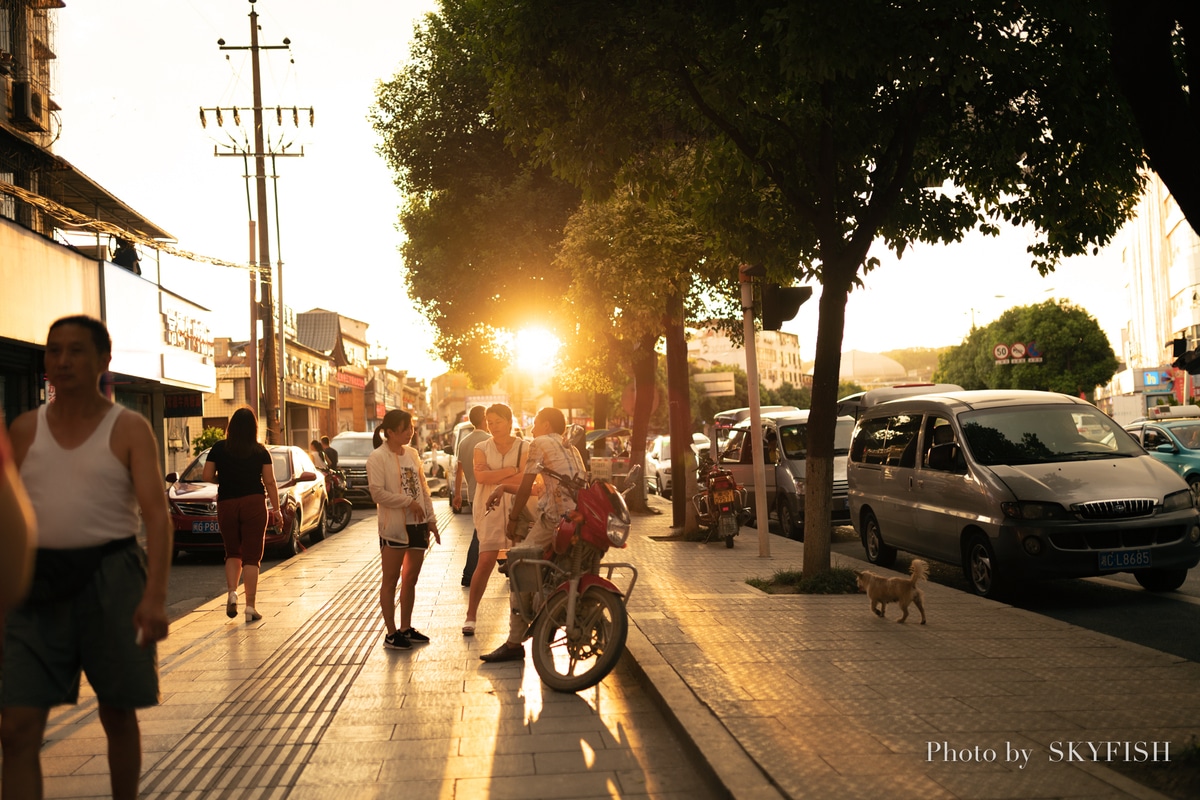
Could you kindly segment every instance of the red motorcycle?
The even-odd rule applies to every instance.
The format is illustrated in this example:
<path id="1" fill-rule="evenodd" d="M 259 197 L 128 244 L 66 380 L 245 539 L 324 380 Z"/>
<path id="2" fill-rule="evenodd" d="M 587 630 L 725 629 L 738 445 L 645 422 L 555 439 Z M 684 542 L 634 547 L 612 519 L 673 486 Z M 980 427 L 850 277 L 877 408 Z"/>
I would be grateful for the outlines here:
<path id="1" fill-rule="evenodd" d="M 516 592 L 533 595 L 532 603 L 522 599 L 520 612 L 530 625 L 525 638 L 533 638 L 532 660 L 542 681 L 554 691 L 576 692 L 599 683 L 616 665 L 624 649 L 629 624 L 625 603 L 637 581 L 637 570 L 631 564 L 600 561 L 611 547 L 625 548 L 632 522 L 624 495 L 607 481 L 562 476 L 542 466 L 539 471 L 552 477 L 574 494 L 577 507 L 561 519 L 553 542 L 541 559 L 521 559 L 509 564 L 509 575 Z M 612 580 L 617 569 L 630 578 L 623 592 Z M 636 471 L 630 471 L 626 492 L 638 484 Z"/>
<path id="2" fill-rule="evenodd" d="M 337 533 L 345 529 L 351 521 L 353 507 L 351 501 L 346 498 L 347 478 L 343 472 L 334 468 L 328 468 L 325 473 L 328 502 L 326 524 L 328 534 Z"/>
<path id="3" fill-rule="evenodd" d="M 747 492 L 739 487 L 731 472 L 721 467 L 704 455 L 700 464 L 700 479 L 705 486 L 692 499 L 699 524 L 707 529 L 706 544 L 715 537 L 724 539 L 727 548 L 734 547 L 734 538 L 739 534 L 741 525 L 749 519 Z"/>

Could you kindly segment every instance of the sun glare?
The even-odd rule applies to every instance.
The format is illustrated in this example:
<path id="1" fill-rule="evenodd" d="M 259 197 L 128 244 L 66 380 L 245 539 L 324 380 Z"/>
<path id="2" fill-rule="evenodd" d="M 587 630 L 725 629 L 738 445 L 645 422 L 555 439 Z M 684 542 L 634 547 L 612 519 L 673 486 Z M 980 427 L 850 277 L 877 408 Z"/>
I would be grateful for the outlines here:
<path id="1" fill-rule="evenodd" d="M 541 328 L 527 328 L 517 332 L 513 338 L 511 345 L 514 352 L 514 362 L 518 368 L 528 372 L 544 371 L 551 369 L 562 343 L 549 332 Z"/>

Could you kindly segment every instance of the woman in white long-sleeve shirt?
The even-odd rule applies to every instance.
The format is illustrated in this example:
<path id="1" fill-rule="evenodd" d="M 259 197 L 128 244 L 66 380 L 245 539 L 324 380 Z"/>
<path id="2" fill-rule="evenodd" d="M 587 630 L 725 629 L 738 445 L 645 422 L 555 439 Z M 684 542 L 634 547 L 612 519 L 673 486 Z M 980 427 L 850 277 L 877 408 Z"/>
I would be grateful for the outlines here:
<path id="1" fill-rule="evenodd" d="M 428 642 L 430 638 L 412 627 L 412 613 L 415 600 L 415 591 L 430 534 L 440 543 L 429 490 L 418 452 L 408 445 L 414 434 L 411 413 L 395 409 L 387 412 L 380 426 L 385 441 L 373 451 L 366 463 L 369 491 L 377 506 L 382 568 L 380 603 L 387 632 L 383 646 L 392 649 L 410 649 L 412 642 Z M 400 585 L 400 626 L 395 621 L 395 594 L 398 581 Z"/>

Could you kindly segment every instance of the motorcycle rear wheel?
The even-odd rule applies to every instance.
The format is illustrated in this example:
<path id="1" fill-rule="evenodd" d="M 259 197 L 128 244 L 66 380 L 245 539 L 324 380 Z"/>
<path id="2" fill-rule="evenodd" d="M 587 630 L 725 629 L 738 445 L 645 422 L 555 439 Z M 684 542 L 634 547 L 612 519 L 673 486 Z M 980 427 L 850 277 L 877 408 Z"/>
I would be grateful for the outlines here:
<path id="1" fill-rule="evenodd" d="M 345 529 L 351 521 L 352 513 L 352 505 L 347 502 L 334 502 L 327 508 L 327 533 L 337 533 Z"/>
<path id="2" fill-rule="evenodd" d="M 568 596 L 564 591 L 553 596 L 534 624 L 532 635 L 532 653 L 534 665 L 542 681 L 553 690 L 570 694 L 596 685 L 614 668 L 623 652 L 628 631 L 628 617 L 622 598 L 613 592 L 591 586 L 578 597 L 576 604 L 576 635 L 573 639 L 565 628 Z"/>

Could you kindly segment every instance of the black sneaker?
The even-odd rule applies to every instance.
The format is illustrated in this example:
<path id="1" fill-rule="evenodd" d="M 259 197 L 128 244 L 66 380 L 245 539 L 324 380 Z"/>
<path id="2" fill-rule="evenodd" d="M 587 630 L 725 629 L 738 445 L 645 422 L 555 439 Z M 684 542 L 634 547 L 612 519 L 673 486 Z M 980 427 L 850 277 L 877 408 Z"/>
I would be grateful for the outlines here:
<path id="1" fill-rule="evenodd" d="M 418 631 L 415 628 L 411 627 L 406 630 L 401 632 L 401 635 L 405 637 L 412 642 L 424 643 L 430 641 L 430 638 L 426 635 Z"/>
<path id="2" fill-rule="evenodd" d="M 402 632 L 397 631 L 384 637 L 384 648 L 391 649 L 406 650 L 411 648 L 411 642 Z"/>

